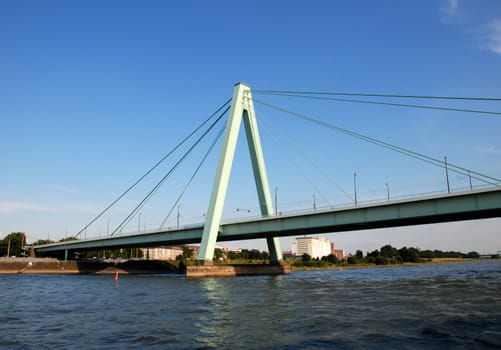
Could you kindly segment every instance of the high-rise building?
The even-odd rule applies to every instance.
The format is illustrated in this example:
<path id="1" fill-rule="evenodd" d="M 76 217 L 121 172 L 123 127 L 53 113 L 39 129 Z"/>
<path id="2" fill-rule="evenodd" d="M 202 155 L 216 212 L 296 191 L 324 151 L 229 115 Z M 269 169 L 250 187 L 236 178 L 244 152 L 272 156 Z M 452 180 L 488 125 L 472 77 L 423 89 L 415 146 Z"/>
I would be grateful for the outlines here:
<path id="1" fill-rule="evenodd" d="M 296 256 L 300 256 L 306 253 L 313 258 L 320 258 L 324 256 L 328 256 L 329 254 L 333 254 L 333 244 L 327 239 L 323 237 L 298 237 L 292 245 L 292 254 Z"/>

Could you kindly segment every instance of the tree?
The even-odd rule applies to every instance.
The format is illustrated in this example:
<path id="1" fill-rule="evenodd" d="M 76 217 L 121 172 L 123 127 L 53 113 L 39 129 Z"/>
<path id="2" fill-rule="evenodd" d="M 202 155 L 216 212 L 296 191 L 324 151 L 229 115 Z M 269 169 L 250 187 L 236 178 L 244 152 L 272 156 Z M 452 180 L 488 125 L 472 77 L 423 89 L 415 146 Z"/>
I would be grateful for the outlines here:
<path id="1" fill-rule="evenodd" d="M 309 254 L 305 253 L 302 256 L 301 260 L 303 261 L 301 262 L 307 262 L 311 260 L 312 260 L 312 258 Z"/>
<path id="2" fill-rule="evenodd" d="M 37 246 L 40 245 L 50 244 L 55 242 L 54 241 L 49 239 L 40 239 L 36 241 L 31 245 Z"/>
<path id="3" fill-rule="evenodd" d="M 227 255 L 228 255 L 228 259 L 233 260 L 239 259 L 238 258 L 238 253 L 233 251 L 229 251 Z"/>
<path id="4" fill-rule="evenodd" d="M 224 252 L 223 250 L 219 248 L 215 248 L 214 253 L 214 255 L 213 260 L 218 261 L 223 260 L 225 257 Z"/>
<path id="5" fill-rule="evenodd" d="M 357 257 L 355 257 L 351 255 L 349 257 L 348 255 L 347 262 L 349 264 L 357 264 L 358 262 L 356 258 Z"/>
<path id="6" fill-rule="evenodd" d="M 7 256 L 5 255 L 14 256 L 20 256 L 23 250 L 22 249 L 26 243 L 26 238 L 25 233 L 21 232 L 13 232 L 5 237 L 0 243 L 0 256 Z"/>
<path id="7" fill-rule="evenodd" d="M 464 256 L 465 258 L 478 259 L 480 258 L 480 254 L 479 253 L 475 251 L 472 251 L 468 253 Z"/>
<path id="8" fill-rule="evenodd" d="M 388 258 L 395 258 L 400 255 L 399 254 L 398 250 L 390 245 L 384 245 L 380 250 L 380 255 L 385 257 Z"/>
<path id="9" fill-rule="evenodd" d="M 329 255 L 325 257 L 325 260 L 329 262 L 330 263 L 334 264 L 338 262 L 338 258 L 333 254 L 329 254 Z M 323 257 L 322 260 L 324 260 Z"/>
<path id="10" fill-rule="evenodd" d="M 191 259 L 193 256 L 193 250 L 188 247 L 184 246 L 183 248 L 182 246 L 182 252 L 183 250 L 182 257 L 184 259 Z"/>
<path id="11" fill-rule="evenodd" d="M 70 236 L 71 237 L 64 238 L 60 240 L 59 241 L 59 242 L 63 242 L 70 241 L 78 240 L 78 238 Z"/>
<path id="12" fill-rule="evenodd" d="M 363 259 L 363 252 L 361 250 L 357 250 L 355 254 L 356 259 L 361 260 Z"/>

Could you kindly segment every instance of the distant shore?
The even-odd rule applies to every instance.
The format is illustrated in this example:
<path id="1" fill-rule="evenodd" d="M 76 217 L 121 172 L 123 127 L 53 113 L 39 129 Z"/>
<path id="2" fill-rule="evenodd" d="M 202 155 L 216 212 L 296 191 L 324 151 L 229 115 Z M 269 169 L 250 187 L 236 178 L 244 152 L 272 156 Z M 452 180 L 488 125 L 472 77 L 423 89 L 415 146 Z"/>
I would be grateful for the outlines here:
<path id="1" fill-rule="evenodd" d="M 327 267 L 319 267 L 297 266 L 292 266 L 292 271 L 302 271 L 325 270 L 337 270 L 363 268 L 387 268 L 403 266 L 415 266 L 431 264 L 461 263 L 469 262 L 490 261 L 499 259 L 481 259 L 459 258 L 432 258 L 427 261 L 416 263 L 411 263 L 407 262 L 399 264 L 386 264 L 380 265 L 364 263 L 357 264 L 353 264 L 335 265 Z"/>
<path id="2" fill-rule="evenodd" d="M 72 260 L 66 261 L 62 261 L 52 258 L 0 258 L 0 274 L 105 274 L 149 274 L 179 274 L 184 272 L 171 262 L 167 261 L 153 260 L 128 260 L 106 261 L 78 261 Z M 335 265 L 327 267 L 322 267 L 292 266 L 292 272 L 299 271 L 332 270 L 371 268 L 385 268 L 403 266 L 411 266 L 431 264 L 458 263 L 485 261 L 491 259 L 472 259 L 450 258 L 436 258 L 425 262 L 382 265 L 368 264 L 355 264 Z"/>

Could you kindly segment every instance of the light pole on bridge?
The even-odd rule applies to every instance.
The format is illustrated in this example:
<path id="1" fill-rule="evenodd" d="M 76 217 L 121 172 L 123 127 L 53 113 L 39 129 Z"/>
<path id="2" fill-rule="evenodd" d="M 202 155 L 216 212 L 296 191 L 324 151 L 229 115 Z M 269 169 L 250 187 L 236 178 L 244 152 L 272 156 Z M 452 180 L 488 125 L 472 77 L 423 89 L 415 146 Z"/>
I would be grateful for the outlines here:
<path id="1" fill-rule="evenodd" d="M 354 177 L 354 195 L 355 207 L 357 204 L 357 195 L 356 180 L 356 173 L 355 171 L 353 175 Z"/>
<path id="2" fill-rule="evenodd" d="M 178 205 L 177 210 L 177 228 L 179 228 L 180 214 L 180 205 Z"/>
<path id="3" fill-rule="evenodd" d="M 278 187 L 275 187 L 275 215 L 278 215 L 278 208 L 277 197 Z"/>
<path id="4" fill-rule="evenodd" d="M 387 200 L 390 201 L 390 197 L 389 186 L 387 182 L 385 184 L 387 191 Z"/>
<path id="5" fill-rule="evenodd" d="M 447 158 L 448 157 L 444 156 L 445 169 L 446 173 L 446 178 L 448 194 L 450 194 L 450 189 L 449 180 L 448 171 Z"/>

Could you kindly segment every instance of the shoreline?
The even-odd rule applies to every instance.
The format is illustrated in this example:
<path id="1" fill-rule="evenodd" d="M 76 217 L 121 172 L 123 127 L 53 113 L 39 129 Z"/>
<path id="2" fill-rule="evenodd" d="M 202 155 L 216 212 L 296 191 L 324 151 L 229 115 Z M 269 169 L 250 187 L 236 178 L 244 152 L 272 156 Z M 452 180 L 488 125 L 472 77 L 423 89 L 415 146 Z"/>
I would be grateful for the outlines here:
<path id="1" fill-rule="evenodd" d="M 132 260 L 110 261 L 79 261 L 75 260 L 63 261 L 52 258 L 0 258 L 0 275 L 25 274 L 65 274 L 69 275 L 82 274 L 179 274 L 183 274 L 178 267 L 168 261 L 158 260 Z M 290 272 L 303 271 L 334 270 L 376 268 L 388 268 L 404 266 L 413 266 L 433 264 L 464 263 L 468 262 L 493 261 L 500 259 L 482 259 L 439 258 L 420 263 L 409 263 L 382 265 L 368 264 L 334 265 L 336 266 L 322 267 L 290 266 Z"/>
<path id="2" fill-rule="evenodd" d="M 501 259 L 487 259 L 455 258 L 433 258 L 429 261 L 418 263 L 409 263 L 409 262 L 398 264 L 377 265 L 375 264 L 356 264 L 338 265 L 327 267 L 318 267 L 296 266 L 292 266 L 292 272 L 297 271 L 304 271 L 327 270 L 338 270 L 342 271 L 344 269 L 382 268 L 387 268 L 407 266 L 413 266 L 441 264 L 460 263 L 474 262 L 495 261 Z"/>
<path id="3" fill-rule="evenodd" d="M 74 260 L 62 261 L 52 258 L 0 258 L 0 275 L 5 274 L 117 274 L 173 274 L 180 273 L 178 267 L 166 261 L 154 260 L 138 260 L 104 261 L 82 261 Z"/>

